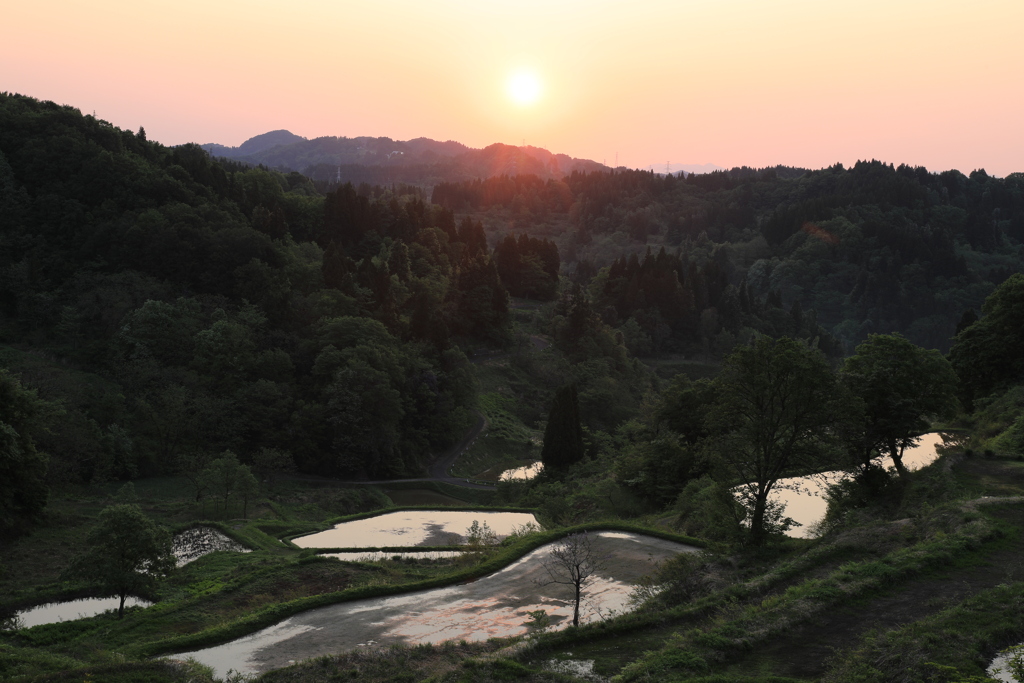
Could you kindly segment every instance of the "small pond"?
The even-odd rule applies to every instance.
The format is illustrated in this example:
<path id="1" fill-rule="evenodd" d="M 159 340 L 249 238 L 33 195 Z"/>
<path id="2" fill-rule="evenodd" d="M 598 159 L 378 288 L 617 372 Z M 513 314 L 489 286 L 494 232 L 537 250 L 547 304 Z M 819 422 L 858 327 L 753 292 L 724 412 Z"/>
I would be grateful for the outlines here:
<path id="1" fill-rule="evenodd" d="M 476 641 L 527 633 L 530 611 L 545 610 L 554 629 L 562 628 L 572 622 L 572 587 L 545 583 L 549 577 L 544 565 L 554 544 L 550 544 L 537 549 L 495 573 L 467 583 L 413 593 L 341 603 L 304 612 L 238 640 L 199 651 L 182 653 L 174 658 L 191 657 L 214 668 L 216 675 L 223 676 L 229 668 L 248 674 L 283 667 L 300 660 L 374 644 L 387 645 L 395 643 L 413 644 L 462 639 Z M 697 552 L 698 548 L 633 533 L 601 532 L 593 534 L 594 545 L 602 558 L 603 568 L 586 592 L 580 620 L 591 621 L 627 610 L 631 585 L 654 569 L 656 563 L 682 552 Z"/>
<path id="2" fill-rule="evenodd" d="M 329 530 L 293 539 L 295 545 L 302 548 L 371 548 L 457 545 L 465 543 L 467 530 L 474 521 L 487 525 L 500 538 L 506 537 L 517 528 L 538 523 L 531 513 L 441 510 L 433 511 L 417 511 L 392 512 L 364 519 L 341 523 Z"/>
<path id="3" fill-rule="evenodd" d="M 40 605 L 18 613 L 16 617 L 21 628 L 28 628 L 39 625 L 79 619 L 94 616 L 109 610 L 117 610 L 121 601 L 117 596 L 107 598 L 88 598 Z M 153 603 L 129 596 L 124 603 L 126 608 L 134 606 L 148 607 Z"/>
<path id="4" fill-rule="evenodd" d="M 217 551 L 226 551 L 247 553 L 252 551 L 235 541 L 216 529 L 209 527 L 192 527 L 175 535 L 173 541 L 173 553 L 176 558 L 176 565 L 180 567 L 210 553 Z"/>
<path id="5" fill-rule="evenodd" d="M 526 480 L 532 479 L 538 475 L 543 469 L 543 463 L 538 461 L 528 465 L 503 471 L 499 476 L 499 481 Z"/>
<path id="6" fill-rule="evenodd" d="M 813 534 L 812 526 L 824 518 L 827 510 L 827 502 L 825 496 L 828 486 L 850 477 L 847 473 L 835 471 L 812 476 L 780 479 L 779 485 L 787 488 L 778 488 L 771 493 L 770 499 L 786 503 L 785 516 L 790 517 L 802 525 L 791 529 L 787 532 L 788 536 L 799 538 L 810 538 Z M 943 445 L 943 436 L 939 433 L 929 433 L 922 436 L 918 445 L 905 451 L 903 461 L 908 470 L 917 470 L 932 463 L 938 456 L 937 447 Z M 891 470 L 891 459 L 887 459 Z"/>

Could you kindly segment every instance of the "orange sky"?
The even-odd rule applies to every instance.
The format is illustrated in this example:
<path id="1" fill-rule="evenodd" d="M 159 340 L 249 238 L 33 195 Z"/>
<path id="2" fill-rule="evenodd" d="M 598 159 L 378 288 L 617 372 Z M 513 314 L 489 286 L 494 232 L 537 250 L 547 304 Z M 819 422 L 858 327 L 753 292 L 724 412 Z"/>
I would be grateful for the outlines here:
<path id="1" fill-rule="evenodd" d="M 324 135 L 450 138 L 478 148 L 494 142 L 527 143 L 576 156 L 633 166 L 710 162 L 723 166 L 788 164 L 815 168 L 865 158 L 924 165 L 933 170 L 983 168 L 998 176 L 1024 169 L 1024 0 L 678 0 L 653 2 L 609 0 L 378 0 L 355 3 L 323 0 L 35 0 L 5 3 L 0 24 L 0 89 L 70 104 L 126 128 L 146 127 L 149 137 L 171 145 L 189 141 L 236 145 L 256 134 L 283 127 L 308 138 Z M 511 73 L 531 69 L 543 83 L 541 99 L 528 107 L 512 102 L 505 89 Z"/>

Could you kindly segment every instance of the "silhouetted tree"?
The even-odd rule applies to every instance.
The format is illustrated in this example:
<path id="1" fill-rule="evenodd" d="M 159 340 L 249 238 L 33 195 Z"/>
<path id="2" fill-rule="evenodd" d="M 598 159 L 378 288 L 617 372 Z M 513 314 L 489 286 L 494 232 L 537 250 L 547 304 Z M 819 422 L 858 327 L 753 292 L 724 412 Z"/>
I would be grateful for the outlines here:
<path id="1" fill-rule="evenodd" d="M 545 468 L 555 470 L 564 468 L 581 460 L 585 454 L 576 385 L 571 384 L 561 388 L 556 392 L 549 415 L 544 437 L 541 458 Z"/>

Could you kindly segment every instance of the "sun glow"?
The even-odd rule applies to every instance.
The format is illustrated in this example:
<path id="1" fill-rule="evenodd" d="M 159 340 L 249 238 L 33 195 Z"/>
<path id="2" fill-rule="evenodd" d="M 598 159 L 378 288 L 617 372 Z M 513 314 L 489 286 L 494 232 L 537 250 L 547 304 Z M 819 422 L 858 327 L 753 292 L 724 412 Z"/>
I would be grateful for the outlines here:
<path id="1" fill-rule="evenodd" d="M 507 82 L 507 91 L 510 98 L 517 104 L 521 106 L 526 106 L 534 104 L 540 97 L 542 92 L 542 87 L 539 78 L 533 73 L 525 71 L 520 71 L 512 75 Z"/>

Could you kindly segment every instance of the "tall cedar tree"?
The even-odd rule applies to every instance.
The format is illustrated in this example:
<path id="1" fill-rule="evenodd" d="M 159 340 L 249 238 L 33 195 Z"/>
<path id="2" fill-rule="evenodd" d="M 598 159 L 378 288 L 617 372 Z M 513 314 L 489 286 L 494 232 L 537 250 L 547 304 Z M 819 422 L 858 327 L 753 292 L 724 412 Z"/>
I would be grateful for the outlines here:
<path id="1" fill-rule="evenodd" d="M 562 469 L 583 459 L 584 449 L 577 391 L 574 383 L 561 388 L 556 392 L 550 412 L 545 432 L 541 458 L 546 469 Z"/>

